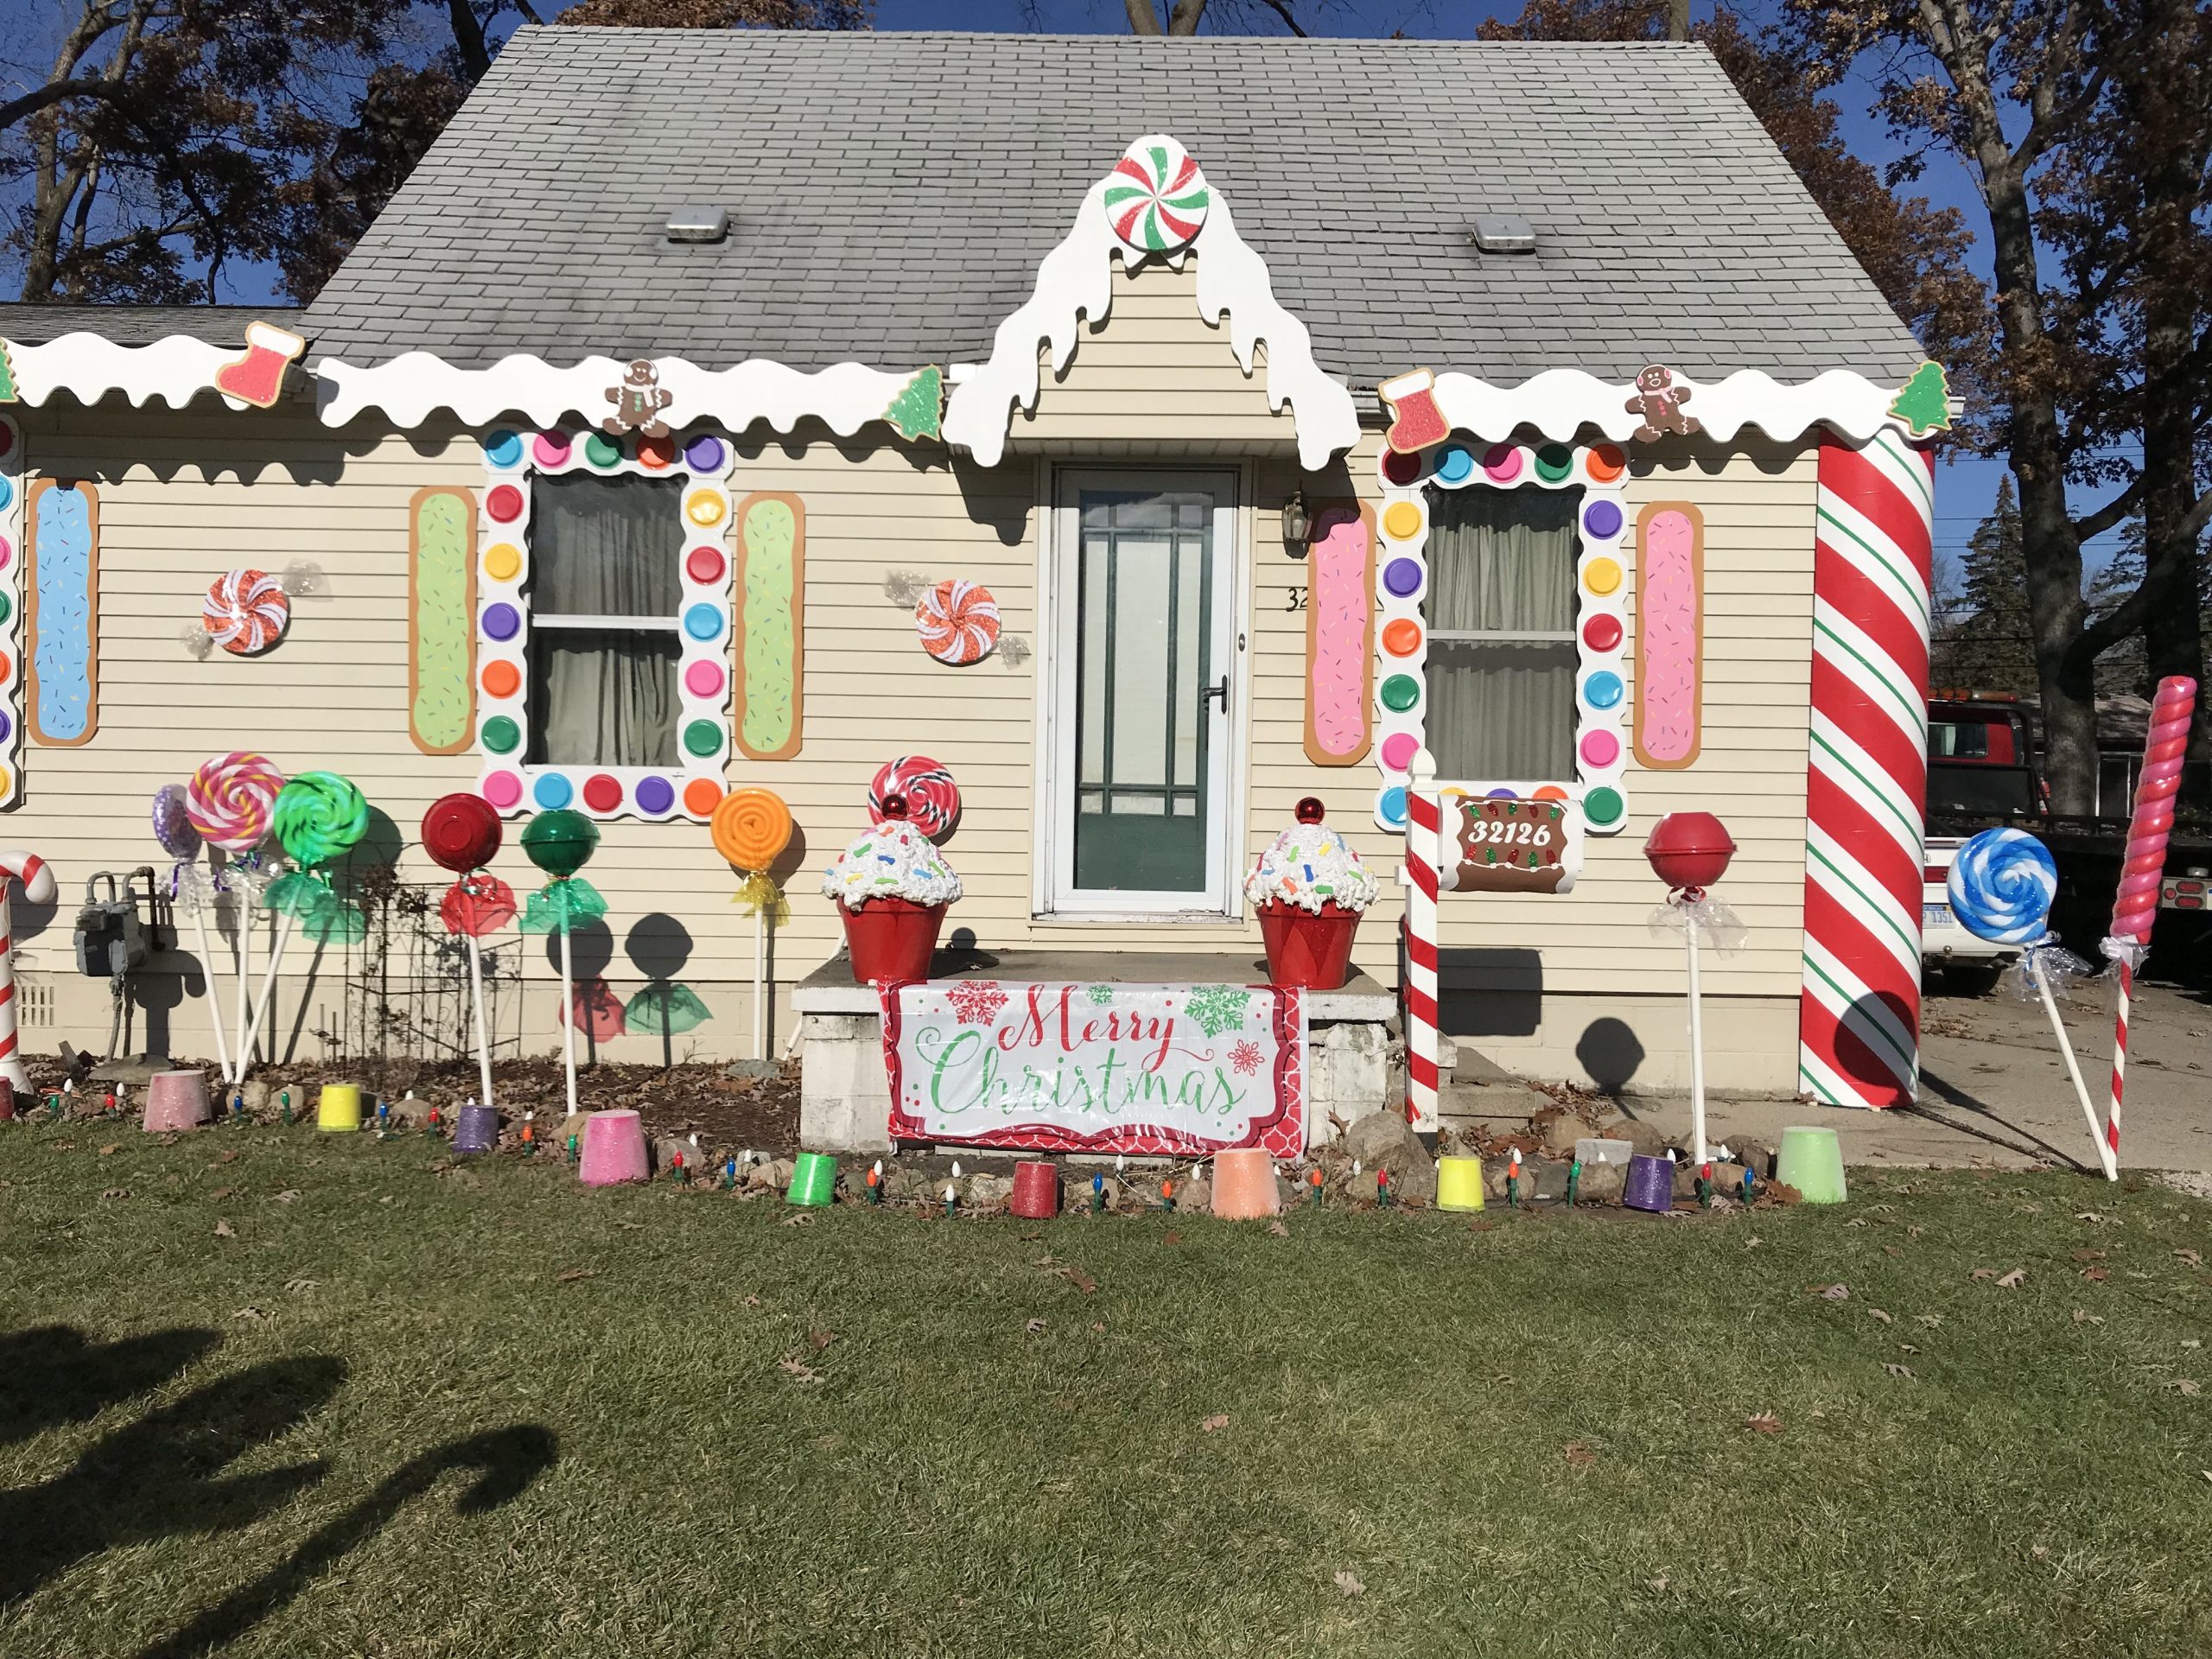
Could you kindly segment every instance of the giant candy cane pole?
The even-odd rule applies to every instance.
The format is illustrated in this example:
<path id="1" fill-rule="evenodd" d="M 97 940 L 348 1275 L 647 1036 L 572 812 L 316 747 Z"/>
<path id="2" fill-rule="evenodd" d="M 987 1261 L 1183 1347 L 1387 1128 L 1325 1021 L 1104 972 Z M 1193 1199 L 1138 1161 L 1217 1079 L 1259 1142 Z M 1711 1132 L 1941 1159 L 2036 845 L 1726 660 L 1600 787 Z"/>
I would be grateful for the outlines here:
<path id="1" fill-rule="evenodd" d="M 1916 1096 L 1922 938 L 1933 474 L 1928 455 L 1888 429 L 1858 448 L 1824 440 L 1818 460 L 1799 1088 L 1824 1105 L 1878 1108 L 1910 1105 Z"/>
<path id="2" fill-rule="evenodd" d="M 2120 968 L 2117 1020 L 2106 1141 L 2115 1162 L 2119 1153 L 2125 1064 L 2133 974 L 2146 952 L 2161 896 L 2164 868 L 2197 690 L 2196 679 L 2177 675 L 2161 680 L 2154 695 L 2145 747 L 2109 937 L 2103 945 Z"/>
<path id="3" fill-rule="evenodd" d="M 1437 1122 L 1441 1049 L 1439 1022 L 1439 893 L 1441 861 L 1441 805 L 1425 750 L 1416 755 L 1408 799 L 1406 947 L 1408 965 L 1405 986 L 1408 1117 L 1418 1129 L 1433 1128 Z"/>
<path id="4" fill-rule="evenodd" d="M 19 1091 L 28 1091 L 29 1081 L 18 1052 L 18 1015 L 13 965 L 12 931 L 9 898 L 11 882 L 21 881 L 27 898 L 35 903 L 49 903 L 57 896 L 56 880 L 48 865 L 36 855 L 20 849 L 0 850 L 0 1073 Z"/>

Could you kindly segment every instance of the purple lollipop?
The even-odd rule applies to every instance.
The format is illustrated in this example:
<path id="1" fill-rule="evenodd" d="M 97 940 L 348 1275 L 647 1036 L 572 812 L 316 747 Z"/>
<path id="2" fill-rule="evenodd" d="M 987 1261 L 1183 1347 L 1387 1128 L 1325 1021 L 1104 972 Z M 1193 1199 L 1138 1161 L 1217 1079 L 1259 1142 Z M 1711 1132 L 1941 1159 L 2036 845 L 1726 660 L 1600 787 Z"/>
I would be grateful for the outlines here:
<path id="1" fill-rule="evenodd" d="M 187 815 L 187 789 L 180 784 L 163 785 L 154 795 L 151 810 L 153 833 L 166 853 L 176 859 L 195 858 L 202 847 L 202 838 L 191 824 Z"/>

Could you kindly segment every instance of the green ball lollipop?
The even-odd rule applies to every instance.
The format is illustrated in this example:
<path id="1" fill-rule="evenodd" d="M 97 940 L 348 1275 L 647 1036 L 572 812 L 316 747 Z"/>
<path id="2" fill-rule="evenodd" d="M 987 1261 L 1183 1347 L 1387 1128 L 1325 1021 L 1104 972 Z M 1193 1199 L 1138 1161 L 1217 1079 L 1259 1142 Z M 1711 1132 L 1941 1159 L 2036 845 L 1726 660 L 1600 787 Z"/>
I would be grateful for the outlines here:
<path id="1" fill-rule="evenodd" d="M 523 830 L 520 840 L 524 853 L 533 864 L 556 880 L 573 876 L 594 854 L 601 837 L 596 823 L 582 814 L 568 808 L 539 812 Z"/>

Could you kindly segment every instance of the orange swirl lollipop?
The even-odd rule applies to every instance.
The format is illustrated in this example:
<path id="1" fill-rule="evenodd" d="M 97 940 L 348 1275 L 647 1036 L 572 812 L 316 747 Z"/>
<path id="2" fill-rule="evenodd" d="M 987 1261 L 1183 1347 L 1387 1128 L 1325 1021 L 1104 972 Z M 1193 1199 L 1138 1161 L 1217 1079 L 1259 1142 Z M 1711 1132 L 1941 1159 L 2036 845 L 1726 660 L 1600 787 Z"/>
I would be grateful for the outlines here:
<path id="1" fill-rule="evenodd" d="M 788 846 L 793 830 L 792 817 L 785 801 L 772 791 L 759 788 L 734 790 L 716 806 L 709 823 L 715 848 L 734 868 L 748 872 L 766 871 Z"/>

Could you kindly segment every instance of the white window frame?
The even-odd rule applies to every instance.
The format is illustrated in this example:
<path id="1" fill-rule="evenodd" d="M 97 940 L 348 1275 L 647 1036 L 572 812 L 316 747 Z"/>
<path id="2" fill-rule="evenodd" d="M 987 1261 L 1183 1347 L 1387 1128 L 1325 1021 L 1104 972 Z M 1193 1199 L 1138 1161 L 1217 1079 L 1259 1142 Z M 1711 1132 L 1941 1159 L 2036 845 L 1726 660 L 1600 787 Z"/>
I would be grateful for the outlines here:
<path id="1" fill-rule="evenodd" d="M 1033 855 L 1033 917 L 1040 920 L 1218 925 L 1240 919 L 1249 715 L 1247 642 L 1249 636 L 1249 468 L 1089 466 L 1055 467 L 1047 463 L 1040 468 L 1039 499 L 1051 505 L 1040 517 L 1035 769 L 1039 787 Z M 1205 886 L 1201 893 L 1080 889 L 1074 883 L 1077 705 L 1076 632 L 1079 595 L 1062 569 L 1065 556 L 1080 546 L 1079 502 L 1084 489 L 1205 490 L 1213 495 L 1216 607 L 1213 668 L 1229 681 L 1229 706 L 1221 740 L 1211 744 L 1208 797 L 1212 814 Z"/>

